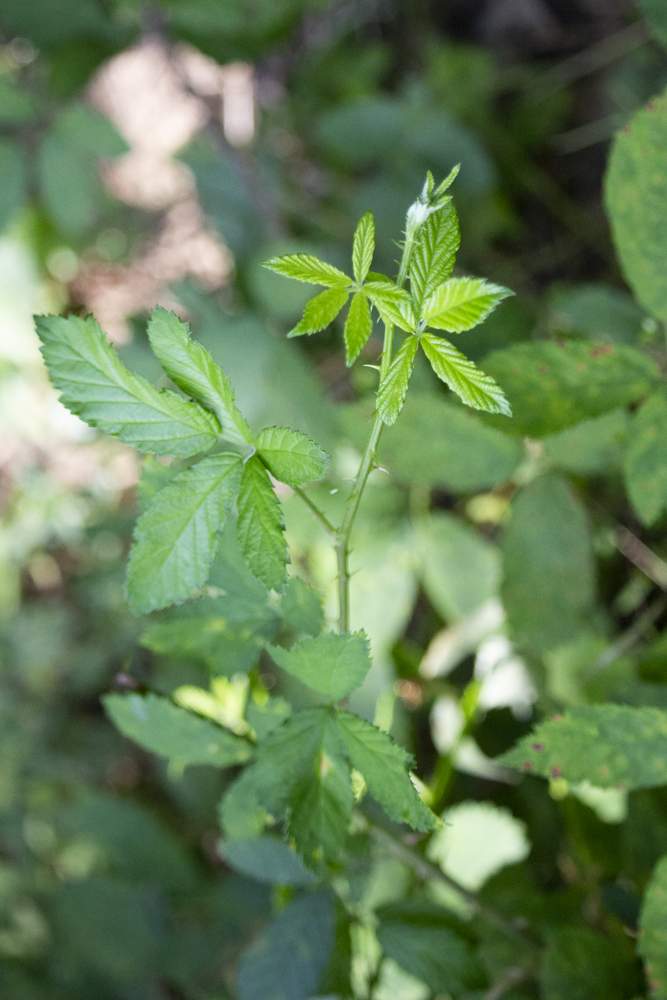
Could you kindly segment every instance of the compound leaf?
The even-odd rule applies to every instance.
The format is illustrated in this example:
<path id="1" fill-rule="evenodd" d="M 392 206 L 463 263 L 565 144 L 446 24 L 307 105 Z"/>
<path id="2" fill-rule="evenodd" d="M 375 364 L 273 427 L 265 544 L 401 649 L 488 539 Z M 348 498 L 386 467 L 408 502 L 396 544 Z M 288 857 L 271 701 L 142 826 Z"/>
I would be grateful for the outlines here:
<path id="1" fill-rule="evenodd" d="M 357 282 L 362 283 L 366 278 L 371 266 L 375 248 L 375 224 L 372 212 L 368 211 L 363 215 L 358 224 L 354 236 L 352 258 L 354 275 Z"/>
<path id="2" fill-rule="evenodd" d="M 256 440 L 257 451 L 274 477 L 284 483 L 294 486 L 299 486 L 322 479 L 326 473 L 329 457 L 314 441 L 299 432 L 279 427 L 270 427 L 261 431 Z"/>
<path id="3" fill-rule="evenodd" d="M 663 857 L 656 866 L 645 892 L 640 919 L 640 929 L 638 949 L 644 960 L 652 997 L 656 1000 L 667 1000 L 667 857 Z"/>
<path id="4" fill-rule="evenodd" d="M 625 461 L 625 477 L 628 494 L 634 508 L 645 525 L 652 525 L 667 505 L 667 398 L 661 393 L 655 393 L 643 404 L 630 424 L 628 445 Z"/>
<path id="5" fill-rule="evenodd" d="M 436 817 L 420 799 L 409 777 L 408 770 L 412 760 L 409 754 L 392 740 L 390 736 L 353 714 L 340 710 L 338 718 L 343 741 L 352 765 L 363 775 L 369 791 L 393 821 L 407 823 L 417 830 L 426 831 L 434 829 L 438 822 Z"/>
<path id="6" fill-rule="evenodd" d="M 344 327 L 344 337 L 346 349 L 346 366 L 351 366 L 359 355 L 371 335 L 373 323 L 369 305 L 366 296 L 360 292 L 356 292 L 352 299 Z"/>
<path id="7" fill-rule="evenodd" d="M 510 290 L 481 279 L 467 278 L 450 278 L 447 282 L 441 285 L 424 300 L 422 307 L 422 314 L 432 328 L 458 333 L 469 330 L 483 322 L 501 301 L 513 294 Z"/>
<path id="8" fill-rule="evenodd" d="M 565 715 L 541 723 L 511 750 L 497 759 L 502 764 L 545 777 L 563 778 L 572 783 L 587 781 L 598 787 L 621 787 L 627 790 L 656 787 L 667 784 L 667 713 L 652 707 L 635 707 L 607 704 L 576 707 Z"/>
<path id="9" fill-rule="evenodd" d="M 266 470 L 258 456 L 252 456 L 245 464 L 237 501 L 238 507 L 237 537 L 241 550 L 250 570 L 267 588 L 282 591 L 285 585 L 286 567 L 289 560 L 284 533 L 284 523 L 279 501 L 272 487 Z"/>
<path id="10" fill-rule="evenodd" d="M 250 744 L 217 725 L 176 705 L 169 699 L 153 693 L 142 695 L 134 693 L 127 695 L 110 694 L 103 697 L 103 702 L 106 713 L 122 734 L 151 752 L 167 758 L 178 766 L 209 764 L 223 768 L 245 763 L 252 757 L 253 750 Z"/>
<path id="11" fill-rule="evenodd" d="M 418 338 L 414 335 L 406 338 L 393 360 L 385 378 L 379 388 L 376 401 L 377 409 L 385 424 L 390 425 L 394 424 L 401 411 L 407 392 L 419 343 Z"/>
<path id="12" fill-rule="evenodd" d="M 352 281 L 345 274 L 333 266 L 310 254 L 298 253 L 271 258 L 263 262 L 263 266 L 277 273 L 303 282 L 324 285 L 328 287 L 342 286 L 348 288 Z"/>
<path id="13" fill-rule="evenodd" d="M 344 698 L 361 685 L 371 665 L 369 644 L 364 632 L 353 634 L 347 633 L 341 634 L 329 633 L 315 637 L 304 638 L 289 650 L 273 646 L 269 647 L 270 655 L 280 667 L 318 693 L 334 701 Z"/>
<path id="14" fill-rule="evenodd" d="M 421 338 L 423 349 L 436 375 L 468 405 L 476 409 L 511 417 L 512 411 L 503 392 L 494 379 L 484 373 L 449 342 L 438 336 L 425 332 Z"/>
<path id="15" fill-rule="evenodd" d="M 208 456 L 176 477 L 172 482 L 159 492 L 136 524 L 127 577 L 127 597 L 133 614 L 140 614 L 159 609 L 186 599 L 206 582 L 215 555 L 218 539 L 239 487 L 243 470 L 241 457 L 237 453 L 224 452 Z"/>
<path id="16" fill-rule="evenodd" d="M 216 415 L 220 423 L 223 435 L 230 440 L 243 444 L 252 442 L 253 438 L 250 428 L 234 402 L 234 393 L 228 378 L 206 349 L 196 341 L 191 339 L 188 325 L 180 320 L 175 314 L 157 306 L 153 311 L 147 330 L 152 349 L 167 375 L 186 393 Z"/>
<path id="17" fill-rule="evenodd" d="M 417 307 L 436 290 L 440 284 L 448 279 L 453 268 L 460 243 L 460 234 L 457 213 L 450 199 L 443 208 L 431 215 L 427 221 L 418 231 L 415 245 L 410 262 L 410 284 L 412 295 Z"/>
<path id="18" fill-rule="evenodd" d="M 304 315 L 298 324 L 289 332 L 288 337 L 294 337 L 313 334 L 324 329 L 334 320 L 345 304 L 349 296 L 348 288 L 337 286 L 326 289 L 308 302 L 304 310 Z"/>
<path id="19" fill-rule="evenodd" d="M 143 452 L 172 456 L 190 456 L 209 449 L 216 443 L 219 427 L 216 418 L 197 404 L 186 401 L 174 393 L 155 389 L 149 382 L 125 368 L 94 318 L 42 316 L 36 318 L 37 332 L 42 342 L 42 351 L 53 385 L 62 392 L 61 400 L 67 408 L 92 426 L 98 428 Z"/>

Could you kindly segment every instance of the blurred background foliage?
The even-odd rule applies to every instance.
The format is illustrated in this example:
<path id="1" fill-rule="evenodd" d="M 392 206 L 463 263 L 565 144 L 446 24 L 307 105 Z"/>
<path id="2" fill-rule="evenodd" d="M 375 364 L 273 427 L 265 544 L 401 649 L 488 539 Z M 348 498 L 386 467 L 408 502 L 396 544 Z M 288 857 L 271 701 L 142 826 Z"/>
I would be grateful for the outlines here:
<path id="1" fill-rule="evenodd" d="M 259 1000 L 346 995 L 350 960 L 356 998 L 421 1000 L 453 990 L 432 962 L 442 943 L 404 901 L 416 898 L 410 870 L 364 841 L 340 878 L 334 958 L 314 946 L 330 933 L 330 911 L 293 871 L 281 878 L 219 853 L 216 808 L 226 778 L 203 766 L 178 775 L 122 738 L 101 712 L 100 693 L 144 684 L 167 693 L 186 683 L 206 684 L 205 658 L 177 648 L 166 658 L 137 643 L 146 626 L 129 615 L 123 596 L 124 563 L 136 509 L 137 462 L 132 450 L 93 434 L 60 406 L 43 370 L 32 328 L 32 312 L 94 311 L 127 365 L 154 381 L 161 377 L 142 330 L 146 314 L 157 301 L 180 312 L 228 373 L 251 425 L 286 424 L 307 432 L 333 455 L 331 477 L 316 493 L 333 514 L 357 460 L 377 378 L 370 367 L 345 368 L 338 325 L 320 337 L 284 342 L 309 293 L 260 268 L 259 261 L 274 254 L 308 249 L 344 268 L 357 217 L 371 208 L 379 231 L 376 267 L 393 275 L 404 215 L 430 168 L 438 177 L 462 162 L 454 192 L 463 230 L 459 267 L 516 291 L 481 329 L 461 336 L 461 348 L 500 379 L 516 409 L 513 424 L 474 417 L 442 393 L 425 367 L 399 424 L 384 436 L 379 460 L 392 474 L 374 473 L 360 517 L 353 556 L 353 628 L 367 628 L 375 665 L 354 706 L 408 745 L 451 822 L 429 847 L 432 860 L 510 917 L 523 912 L 549 943 L 540 968 L 517 978 L 515 952 L 493 932 L 483 931 L 482 958 L 495 985 L 488 994 L 473 975 L 456 996 L 599 1000 L 640 996 L 647 989 L 633 947 L 641 891 L 667 842 L 667 797 L 664 790 L 627 794 L 513 779 L 491 759 L 530 729 L 532 715 L 605 699 L 667 707 L 665 516 L 638 518 L 621 479 L 632 404 L 645 394 L 665 356 L 662 329 L 636 303 L 623 283 L 602 205 L 602 180 L 612 134 L 667 83 L 658 2 L 654 38 L 631 0 L 3 0 L 0 12 L 0 659 L 0 990 L 11 1000 Z M 334 563 L 316 521 L 286 494 L 284 504 L 294 565 L 331 604 Z M 528 386 L 520 346 L 538 342 L 554 377 Z M 261 951 L 295 953 L 310 940 L 312 957 L 286 970 L 261 964 Z M 602 406 L 575 381 L 582 356 L 605 395 Z M 464 904 L 432 883 L 429 898 L 471 921 Z M 236 986 L 239 956 L 274 914 L 268 937 L 247 954 Z M 256 669 L 266 688 L 277 683 L 269 661 Z M 362 360 L 373 365 L 381 347 L 373 337 Z M 472 683 L 480 707 L 465 717 Z M 381 906 L 383 961 L 374 929 Z"/>

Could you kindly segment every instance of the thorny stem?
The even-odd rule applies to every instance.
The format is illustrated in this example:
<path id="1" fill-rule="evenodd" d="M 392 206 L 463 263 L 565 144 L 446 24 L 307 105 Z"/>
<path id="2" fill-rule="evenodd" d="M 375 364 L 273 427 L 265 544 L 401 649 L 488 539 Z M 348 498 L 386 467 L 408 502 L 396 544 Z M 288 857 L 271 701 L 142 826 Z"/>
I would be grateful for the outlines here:
<path id="1" fill-rule="evenodd" d="M 540 948 L 541 944 L 538 940 L 534 939 L 494 910 L 482 903 L 475 894 L 470 892 L 408 845 L 377 825 L 368 823 L 368 834 L 390 854 L 411 868 L 417 876 L 425 880 L 437 881 L 456 891 L 468 904 L 476 915 L 508 937 L 532 949 Z"/>
<path id="2" fill-rule="evenodd" d="M 376 413 L 368 443 L 364 454 L 350 495 L 347 501 L 345 513 L 342 524 L 336 535 L 336 551 L 338 576 L 339 618 L 338 626 L 341 633 L 348 631 L 350 619 L 349 606 L 349 548 L 351 534 L 363 492 L 370 473 L 376 462 L 376 452 L 383 426 L 382 418 Z M 381 385 L 388 372 L 392 360 L 394 325 L 385 323 L 385 329 L 379 381 Z M 406 237 L 396 284 L 399 288 L 404 285 L 414 244 L 414 232 Z"/>

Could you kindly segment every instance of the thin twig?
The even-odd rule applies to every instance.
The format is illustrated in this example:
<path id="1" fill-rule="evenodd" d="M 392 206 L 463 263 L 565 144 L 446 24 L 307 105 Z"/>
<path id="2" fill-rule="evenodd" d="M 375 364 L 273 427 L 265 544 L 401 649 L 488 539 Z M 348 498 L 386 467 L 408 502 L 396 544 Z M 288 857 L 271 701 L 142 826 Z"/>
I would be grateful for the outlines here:
<path id="1" fill-rule="evenodd" d="M 667 563 L 650 549 L 635 535 L 627 527 L 619 526 L 614 533 L 614 543 L 617 549 L 661 589 L 667 592 Z"/>
<path id="2" fill-rule="evenodd" d="M 388 852 L 411 868 L 421 879 L 439 882 L 456 891 L 468 904 L 474 913 L 507 936 L 532 949 L 541 947 L 541 943 L 530 937 L 500 914 L 483 904 L 476 895 L 467 890 L 420 854 L 379 826 L 369 823 L 368 830 L 370 836 Z"/>
<path id="3" fill-rule="evenodd" d="M 632 624 L 618 639 L 602 652 L 596 661 L 588 670 L 586 674 L 586 680 L 594 677 L 613 662 L 634 647 L 641 639 L 645 633 L 657 620 L 667 608 L 667 597 L 661 595 L 647 607 L 635 620 Z"/>
<path id="4" fill-rule="evenodd" d="M 505 993 L 514 986 L 522 982 L 527 976 L 526 970 L 518 966 L 514 966 L 507 969 L 504 976 L 493 986 L 488 991 L 484 996 L 484 1000 L 500 1000 Z"/>
<path id="5" fill-rule="evenodd" d="M 295 494 L 299 496 L 310 509 L 331 536 L 335 537 L 337 532 L 335 528 L 326 516 L 311 499 L 305 491 L 301 487 L 293 486 L 292 488 Z"/>

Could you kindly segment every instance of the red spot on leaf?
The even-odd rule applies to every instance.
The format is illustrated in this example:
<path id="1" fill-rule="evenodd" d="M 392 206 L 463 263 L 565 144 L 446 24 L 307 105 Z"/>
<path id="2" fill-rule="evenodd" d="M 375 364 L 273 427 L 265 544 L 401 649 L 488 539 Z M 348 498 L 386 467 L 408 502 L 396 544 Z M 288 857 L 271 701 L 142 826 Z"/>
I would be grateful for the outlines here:
<path id="1" fill-rule="evenodd" d="M 548 372 L 548 366 L 546 365 L 540 365 L 538 369 L 539 373 L 542 374 L 547 374 Z"/>
<path id="2" fill-rule="evenodd" d="M 525 761 L 524 761 L 522 766 L 524 771 L 529 772 L 533 770 L 533 763 L 527 760 Z"/>
<path id="3" fill-rule="evenodd" d="M 551 768 L 551 775 L 553 779 L 561 778 L 563 773 L 561 768 L 557 766 Z"/>
<path id="4" fill-rule="evenodd" d="M 563 716 L 559 714 L 555 714 L 552 718 L 552 721 L 557 722 L 563 721 Z"/>
<path id="5" fill-rule="evenodd" d="M 593 357 L 597 357 L 603 355 L 613 355 L 614 351 L 613 347 L 609 345 L 597 345 L 597 346 L 590 348 L 590 355 Z"/>
<path id="6" fill-rule="evenodd" d="M 544 750 L 544 744 L 537 742 L 532 744 L 532 748 L 536 751 L 540 751 Z"/>

